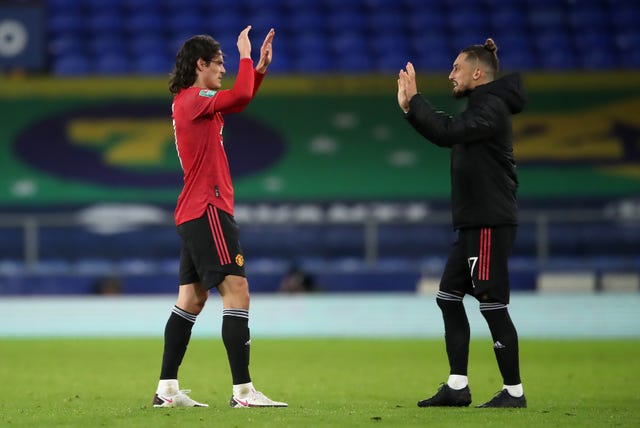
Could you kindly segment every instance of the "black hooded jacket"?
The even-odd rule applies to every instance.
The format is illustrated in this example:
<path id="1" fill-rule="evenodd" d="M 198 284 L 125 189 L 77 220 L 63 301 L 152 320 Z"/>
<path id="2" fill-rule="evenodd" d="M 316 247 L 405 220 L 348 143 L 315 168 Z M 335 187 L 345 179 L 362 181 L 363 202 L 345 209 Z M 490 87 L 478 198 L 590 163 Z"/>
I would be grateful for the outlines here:
<path id="1" fill-rule="evenodd" d="M 454 229 L 506 225 L 518 225 L 516 192 L 518 183 L 513 152 L 511 115 L 521 112 L 525 103 L 525 93 L 520 74 L 511 74 L 479 86 L 469 92 L 467 108 L 460 114 L 453 116 L 437 110 L 419 93 L 410 100 L 410 108 L 406 118 L 419 133 L 436 145 L 451 148 L 451 198 Z"/>

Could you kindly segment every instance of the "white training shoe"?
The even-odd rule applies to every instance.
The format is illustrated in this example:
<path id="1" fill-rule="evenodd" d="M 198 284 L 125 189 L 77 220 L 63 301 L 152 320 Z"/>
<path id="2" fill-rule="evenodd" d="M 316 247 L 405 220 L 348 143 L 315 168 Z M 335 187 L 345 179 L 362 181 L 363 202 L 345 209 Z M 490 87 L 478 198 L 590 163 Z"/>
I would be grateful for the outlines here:
<path id="1" fill-rule="evenodd" d="M 190 390 L 181 390 L 176 394 L 167 396 L 156 393 L 153 400 L 153 406 L 156 407 L 209 407 L 209 404 L 200 403 L 190 398 L 187 394 L 191 392 Z"/>
<path id="2" fill-rule="evenodd" d="M 270 399 L 262 393 L 258 391 L 252 389 L 247 396 L 241 398 L 238 396 L 232 395 L 229 403 L 231 408 L 239 408 L 262 407 L 288 407 L 288 403 L 274 401 Z"/>

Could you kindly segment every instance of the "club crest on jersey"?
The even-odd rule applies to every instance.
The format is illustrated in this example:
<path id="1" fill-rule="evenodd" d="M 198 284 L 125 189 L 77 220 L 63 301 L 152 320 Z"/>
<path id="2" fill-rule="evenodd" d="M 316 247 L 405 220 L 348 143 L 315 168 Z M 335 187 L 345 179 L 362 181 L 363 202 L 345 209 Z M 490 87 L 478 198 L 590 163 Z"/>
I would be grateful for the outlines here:
<path id="1" fill-rule="evenodd" d="M 199 93 L 199 96 L 208 97 L 213 97 L 216 93 L 218 91 L 206 89 L 202 89 Z"/>
<path id="2" fill-rule="evenodd" d="M 243 254 L 237 254 L 235 258 L 235 261 L 238 266 L 242 267 L 244 264 L 244 259 L 242 255 Z"/>

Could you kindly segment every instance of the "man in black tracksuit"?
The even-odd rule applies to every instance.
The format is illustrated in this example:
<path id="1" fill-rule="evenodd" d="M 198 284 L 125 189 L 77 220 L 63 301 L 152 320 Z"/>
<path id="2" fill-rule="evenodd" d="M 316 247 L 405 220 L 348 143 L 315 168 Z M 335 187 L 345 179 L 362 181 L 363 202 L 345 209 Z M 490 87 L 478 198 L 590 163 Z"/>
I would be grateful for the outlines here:
<path id="1" fill-rule="evenodd" d="M 418 93 L 413 65 L 408 63 L 405 70 L 400 71 L 398 81 L 398 102 L 410 124 L 422 135 L 434 144 L 451 149 L 451 183 L 453 226 L 458 232 L 458 237 L 453 246 L 444 270 L 436 300 L 444 319 L 446 349 L 450 367 L 450 376 L 433 397 L 417 402 L 420 407 L 443 406 L 467 406 L 472 402 L 467 375 L 470 329 L 462 298 L 468 293 L 478 299 L 481 313 L 488 323 L 499 368 L 504 381 L 502 390 L 492 399 L 477 407 L 527 407 L 520 377 L 517 333 L 507 309 L 510 291 L 508 269 L 508 259 L 515 237 L 518 220 L 516 194 L 518 183 L 512 145 L 512 130 L 511 115 L 521 112 L 525 103 L 524 89 L 519 75 L 515 73 L 495 80 L 498 69 L 497 47 L 491 38 L 483 45 L 474 45 L 462 50 L 454 62 L 449 79 L 454 84 L 453 95 L 457 98 L 468 98 L 467 108 L 460 114 L 453 116 L 435 110 L 429 102 Z"/>

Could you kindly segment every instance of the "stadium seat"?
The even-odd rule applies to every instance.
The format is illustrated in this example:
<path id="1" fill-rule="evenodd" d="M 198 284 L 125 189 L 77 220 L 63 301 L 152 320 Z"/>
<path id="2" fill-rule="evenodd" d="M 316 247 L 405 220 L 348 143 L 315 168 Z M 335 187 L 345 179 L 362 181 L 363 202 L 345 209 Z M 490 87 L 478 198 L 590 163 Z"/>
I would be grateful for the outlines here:
<path id="1" fill-rule="evenodd" d="M 107 53 L 102 53 L 96 57 L 94 71 L 99 74 L 110 75 L 119 75 L 128 74 L 130 62 L 126 56 L 127 55 L 120 54 L 116 52 L 105 52 Z"/>
<path id="2" fill-rule="evenodd" d="M 152 52 L 161 53 L 168 53 L 167 43 L 164 37 L 153 34 L 140 34 L 139 36 L 134 38 L 128 42 L 127 49 L 132 58 L 146 55 Z"/>
<path id="3" fill-rule="evenodd" d="M 165 28 L 170 33 L 183 33 L 187 32 L 193 34 L 198 34 L 204 32 L 204 20 L 201 15 L 194 11 L 187 10 L 176 14 L 167 14 Z"/>
<path id="4" fill-rule="evenodd" d="M 76 36 L 75 35 L 65 34 L 52 37 L 48 45 L 48 49 L 54 61 L 58 58 L 70 55 L 80 55 L 84 54 L 86 49 L 85 38 Z"/>
<path id="5" fill-rule="evenodd" d="M 629 2 L 630 3 L 623 4 L 618 7 L 612 7 L 610 14 L 610 24 L 612 28 L 617 29 L 627 28 L 628 29 L 637 28 L 638 22 L 640 22 L 640 5 Z"/>
<path id="6" fill-rule="evenodd" d="M 472 29 L 478 32 L 486 31 L 486 25 L 487 19 L 482 9 L 477 9 L 468 7 L 462 10 L 454 9 L 447 14 L 447 24 L 450 29 L 455 32 L 459 31 L 464 32 L 470 31 Z"/>
<path id="7" fill-rule="evenodd" d="M 363 32 L 365 28 L 365 21 L 363 16 L 359 11 L 346 9 L 344 10 L 340 10 L 328 13 L 326 19 L 327 29 L 332 33 L 337 33 L 346 31 Z"/>
<path id="8" fill-rule="evenodd" d="M 298 74 L 313 74 L 324 73 L 330 71 L 332 67 L 331 60 L 328 55 L 320 55 L 316 52 L 311 52 L 311 53 L 292 56 L 290 62 L 292 72 Z"/>
<path id="9" fill-rule="evenodd" d="M 249 24 L 245 15 L 236 9 L 225 9 L 218 11 L 213 15 L 204 14 L 202 25 L 202 32 L 213 36 L 216 40 L 224 35 L 235 36 L 236 40 L 238 34 L 245 26 Z"/>
<path id="10" fill-rule="evenodd" d="M 154 53 L 132 59 L 131 70 L 134 74 L 146 75 L 167 75 L 172 69 L 175 61 L 168 56 L 161 53 Z"/>
<path id="11" fill-rule="evenodd" d="M 125 19 L 124 26 L 127 31 L 135 37 L 136 34 L 143 33 L 156 33 L 160 34 L 164 31 L 165 25 L 165 18 L 160 12 L 146 11 L 136 11 L 125 15 Z"/>
<path id="12" fill-rule="evenodd" d="M 292 11 L 287 14 L 288 18 L 284 24 L 287 31 L 297 36 L 297 34 L 309 32 L 319 34 L 323 34 L 326 28 L 325 22 L 325 18 L 316 10 L 310 8 L 308 9 L 300 9 Z"/>
<path id="13" fill-rule="evenodd" d="M 528 22 L 534 31 L 539 32 L 543 32 L 552 29 L 564 28 L 566 24 L 564 11 L 561 5 L 556 4 L 547 6 L 543 4 L 534 6 L 528 13 Z"/>
<path id="14" fill-rule="evenodd" d="M 409 54 L 422 57 L 420 61 L 430 69 L 438 69 L 437 65 L 448 51 L 447 58 L 464 46 L 483 43 L 488 36 L 496 38 L 504 63 L 519 69 L 591 69 L 602 70 L 619 67 L 634 68 L 637 60 L 635 31 L 640 18 L 640 3 L 628 0 L 513 0 L 507 3 L 496 0 L 473 2 L 466 0 L 443 0 L 433 4 L 418 0 L 387 1 L 383 0 L 325 0 L 321 3 L 302 0 L 221 0 L 213 2 L 201 0 L 116 0 L 107 2 L 100 0 L 49 0 L 47 23 L 51 64 L 57 63 L 57 55 L 66 55 L 65 63 L 69 63 L 68 51 L 75 49 L 77 54 L 83 53 L 81 45 L 87 45 L 92 53 L 103 47 L 108 51 L 117 44 L 107 42 L 109 36 L 121 34 L 129 44 L 145 45 L 135 39 L 163 38 L 164 54 L 173 55 L 186 37 L 203 32 L 224 41 L 223 48 L 233 59 L 236 35 L 246 24 L 254 25 L 254 35 L 275 27 L 278 31 L 278 41 L 281 55 L 291 54 L 290 58 L 274 65 L 274 70 L 302 72 L 303 63 L 297 59 L 302 54 L 298 38 L 324 37 L 335 55 L 343 55 L 350 49 L 362 48 L 363 43 L 353 44 L 344 33 L 354 32 L 367 41 L 363 45 L 379 52 L 369 39 L 384 34 L 408 33 L 412 40 L 423 37 L 447 41 L 443 47 L 437 47 L 435 43 L 424 43 L 424 48 L 416 48 L 415 43 L 407 47 Z M 556 57 L 540 60 L 515 51 L 523 46 L 534 47 L 540 53 L 552 49 L 567 49 L 572 51 L 566 60 Z M 532 41 L 526 44 L 520 42 L 506 43 L 503 35 L 518 30 Z M 349 59 L 351 72 L 360 73 L 365 60 Z M 379 71 L 386 66 L 383 60 L 375 58 L 368 61 L 373 68 L 365 71 Z M 558 32 L 564 33 L 570 43 L 553 44 L 549 43 Z M 322 61 L 314 61 L 315 66 L 322 68 Z M 408 52 L 399 52 L 394 57 L 399 58 Z M 436 48 L 436 53 L 427 53 Z"/>
<path id="15" fill-rule="evenodd" d="M 550 70 L 560 70 L 562 71 L 577 70 L 579 66 L 573 51 L 567 51 L 563 52 L 558 50 L 553 50 L 540 55 L 540 63 L 543 69 Z"/>
<path id="16" fill-rule="evenodd" d="M 59 76 L 79 76 L 89 74 L 93 71 L 89 61 L 83 54 L 71 53 L 72 54 L 56 57 L 53 62 L 52 69 L 54 75 Z"/>
<path id="17" fill-rule="evenodd" d="M 401 12 L 390 10 L 374 10 L 370 12 L 365 20 L 367 28 L 371 34 L 393 32 L 397 32 L 406 30 L 405 26 L 406 22 L 405 18 Z"/>
<path id="18" fill-rule="evenodd" d="M 351 73 L 364 73 L 373 71 L 375 68 L 375 63 L 369 54 L 361 51 L 360 52 L 356 52 L 347 55 L 334 62 L 334 70 L 337 71 Z"/>
<path id="19" fill-rule="evenodd" d="M 108 34 L 106 35 L 115 34 L 119 34 L 124 30 L 124 26 L 122 16 L 119 12 L 113 11 L 103 12 L 90 15 L 85 21 L 85 26 L 84 30 L 88 33 L 91 33 L 99 35 Z"/>
<path id="20" fill-rule="evenodd" d="M 431 10 L 422 10 L 407 14 L 406 20 L 405 24 L 410 31 L 416 36 L 426 33 L 439 33 L 444 37 L 444 29 L 446 25 L 445 15 L 441 10 L 437 9 Z"/>
<path id="21" fill-rule="evenodd" d="M 107 34 L 90 38 L 88 45 L 88 53 L 96 57 L 108 54 L 121 54 L 126 51 L 127 44 L 124 39 L 120 34 Z"/>
<path id="22" fill-rule="evenodd" d="M 81 8 L 83 4 L 83 0 L 49 0 L 45 3 L 51 13 L 70 12 L 78 12 Z"/>
<path id="23" fill-rule="evenodd" d="M 330 43 L 331 50 L 341 60 L 346 57 L 361 53 L 368 53 L 368 41 L 365 35 L 358 32 L 350 31 L 345 31 L 347 32 L 340 33 L 331 38 Z"/>
<path id="24" fill-rule="evenodd" d="M 52 12 L 48 19 L 48 29 L 52 37 L 63 35 L 68 35 L 81 36 L 84 29 L 83 21 L 84 22 L 83 16 L 80 11 L 62 11 L 64 12 L 56 11 L 57 12 Z"/>
<path id="25" fill-rule="evenodd" d="M 397 73 L 397 71 L 404 67 L 406 63 L 410 58 L 412 50 L 409 41 L 406 36 L 406 32 L 400 32 L 396 33 L 386 32 L 369 38 L 370 51 L 373 53 L 372 58 L 375 71 L 380 72 L 390 72 Z"/>
<path id="26" fill-rule="evenodd" d="M 603 8 L 593 6 L 589 8 L 585 8 L 583 4 L 580 6 L 569 10 L 567 14 L 567 19 L 572 28 L 577 32 L 588 30 L 605 29 L 608 24 L 608 18 Z"/>
<path id="27" fill-rule="evenodd" d="M 285 27 L 285 21 L 281 14 L 276 12 L 270 11 L 256 10 L 255 13 L 248 14 L 246 18 L 247 25 L 251 24 L 253 37 L 259 37 L 260 43 L 270 28 L 276 29 Z"/>
<path id="28" fill-rule="evenodd" d="M 526 25 L 526 13 L 520 8 L 510 5 L 510 7 L 505 5 L 505 7 L 499 7 L 487 16 L 493 31 L 505 28 L 518 28 L 523 29 Z"/>
<path id="29" fill-rule="evenodd" d="M 511 51 L 503 50 L 499 52 L 500 68 L 501 72 L 520 71 L 540 70 L 540 65 L 535 55 L 532 55 L 530 51 L 515 50 Z"/>
<path id="30" fill-rule="evenodd" d="M 164 6 L 170 13 L 174 13 L 178 12 L 187 11 L 194 13 L 199 13 L 206 3 L 215 3 L 215 5 L 219 5 L 221 3 L 228 3 L 220 0 L 213 2 L 205 2 L 201 0 L 161 0 Z"/>

